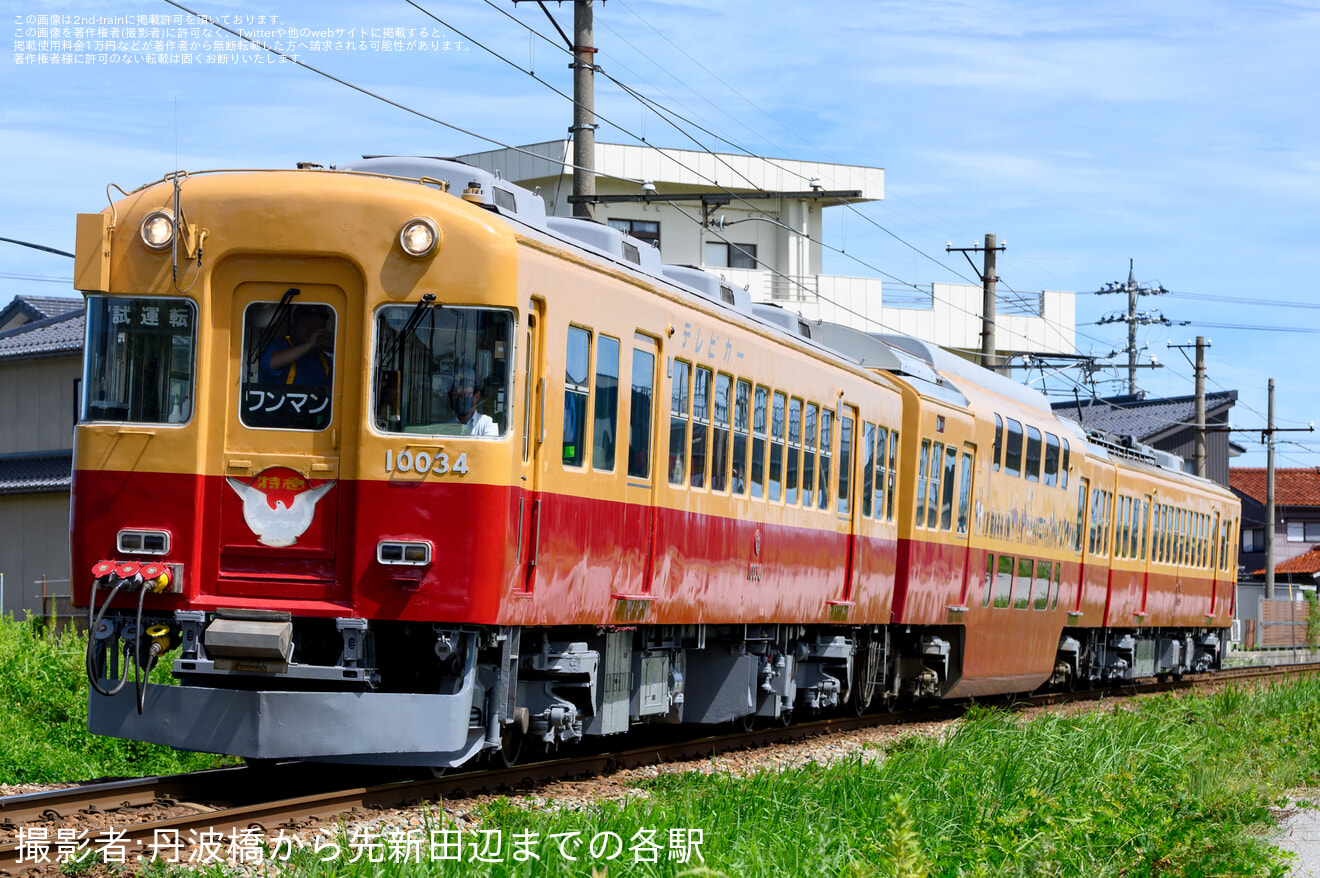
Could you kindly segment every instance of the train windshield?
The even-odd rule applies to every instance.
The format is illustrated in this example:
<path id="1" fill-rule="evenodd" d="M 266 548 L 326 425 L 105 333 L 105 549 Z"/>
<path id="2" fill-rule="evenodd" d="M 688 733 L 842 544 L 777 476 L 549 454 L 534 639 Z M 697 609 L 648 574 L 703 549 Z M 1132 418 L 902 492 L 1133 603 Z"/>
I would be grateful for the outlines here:
<path id="1" fill-rule="evenodd" d="M 85 364 L 83 415 L 85 420 L 148 423 L 182 423 L 190 420 L 193 396 L 196 307 L 190 300 L 178 298 L 90 296 L 87 302 L 87 342 Z"/>
<path id="2" fill-rule="evenodd" d="M 253 303 L 245 309 L 240 417 L 244 425 L 253 428 L 296 430 L 322 430 L 329 426 L 333 411 L 333 386 L 336 326 L 334 309 L 325 304 L 292 304 L 286 301 Z"/>
<path id="3" fill-rule="evenodd" d="M 512 315 L 504 310 L 422 305 L 388 305 L 377 312 L 373 375 L 375 427 L 384 432 L 442 435 L 504 436 L 508 430 Z"/>

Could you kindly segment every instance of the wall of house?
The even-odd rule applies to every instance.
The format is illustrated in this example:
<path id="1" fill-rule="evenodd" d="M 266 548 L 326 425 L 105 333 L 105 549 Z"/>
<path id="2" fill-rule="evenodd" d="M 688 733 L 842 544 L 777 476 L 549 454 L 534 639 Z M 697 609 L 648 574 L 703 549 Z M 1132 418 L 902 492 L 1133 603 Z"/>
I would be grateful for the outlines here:
<path id="1" fill-rule="evenodd" d="M 75 383 L 82 375 L 81 351 L 69 356 L 5 360 L 0 360 L 0 434 L 0 455 L 68 450 L 73 447 L 73 430 L 75 422 Z"/>
<path id="2" fill-rule="evenodd" d="M 40 613 L 42 588 L 40 580 L 46 576 L 48 595 L 68 595 L 70 571 L 69 533 L 70 495 L 66 490 L 48 493 L 0 495 L 0 571 L 3 575 L 3 611 L 21 616 L 24 609 Z"/>

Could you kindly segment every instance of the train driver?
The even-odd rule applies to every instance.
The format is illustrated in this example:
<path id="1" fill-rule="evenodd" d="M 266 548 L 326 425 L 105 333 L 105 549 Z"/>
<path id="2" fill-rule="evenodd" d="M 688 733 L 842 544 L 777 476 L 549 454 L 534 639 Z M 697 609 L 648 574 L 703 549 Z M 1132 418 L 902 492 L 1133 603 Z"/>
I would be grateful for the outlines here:
<path id="1" fill-rule="evenodd" d="M 499 429 L 491 417 L 478 411 L 477 407 L 483 396 L 472 369 L 463 368 L 454 374 L 449 391 L 449 399 L 453 414 L 454 422 L 460 426 L 462 434 L 489 437 L 498 437 Z"/>
<path id="2" fill-rule="evenodd" d="M 327 386 L 331 384 L 332 363 L 325 350 L 333 347 L 333 335 L 327 327 L 327 313 L 319 306 L 295 306 L 288 335 L 269 345 L 261 355 L 259 363 L 258 382 L 266 384 L 284 384 L 306 386 Z"/>

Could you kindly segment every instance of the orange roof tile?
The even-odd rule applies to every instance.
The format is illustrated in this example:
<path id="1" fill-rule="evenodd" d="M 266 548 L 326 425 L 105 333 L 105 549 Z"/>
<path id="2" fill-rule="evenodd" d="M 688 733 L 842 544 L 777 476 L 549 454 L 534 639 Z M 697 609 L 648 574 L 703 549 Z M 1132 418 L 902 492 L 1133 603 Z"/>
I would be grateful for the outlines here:
<path id="1" fill-rule="evenodd" d="M 1297 574 L 1312 574 L 1320 572 L 1320 547 L 1316 547 L 1307 552 L 1276 565 L 1275 570 L 1276 575 Z M 1253 572 L 1253 576 L 1263 576 L 1266 569 L 1262 568 Z"/>
<path id="2" fill-rule="evenodd" d="M 1277 505 L 1296 506 L 1320 506 L 1320 468 L 1275 468 L 1275 501 Z M 1265 503 L 1267 472 L 1264 467 L 1231 467 L 1230 472 L 1230 487 L 1235 490 L 1261 503 Z"/>

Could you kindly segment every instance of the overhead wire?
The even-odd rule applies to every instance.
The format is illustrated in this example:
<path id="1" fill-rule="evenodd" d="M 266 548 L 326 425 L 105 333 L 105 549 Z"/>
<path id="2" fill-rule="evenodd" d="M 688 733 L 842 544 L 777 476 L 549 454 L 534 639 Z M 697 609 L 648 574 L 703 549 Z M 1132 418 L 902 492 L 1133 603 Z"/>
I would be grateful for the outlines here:
<path id="1" fill-rule="evenodd" d="M 210 25 L 225 31 L 287 61 L 364 95 L 380 101 L 408 113 L 459 133 L 523 155 L 542 160 L 546 157 L 530 150 L 512 145 L 462 127 L 408 106 L 385 96 L 350 82 L 283 52 L 226 25 L 212 17 L 199 13 L 175 0 L 162 1 Z M 641 180 L 593 171 L 603 177 L 641 184 Z"/>

